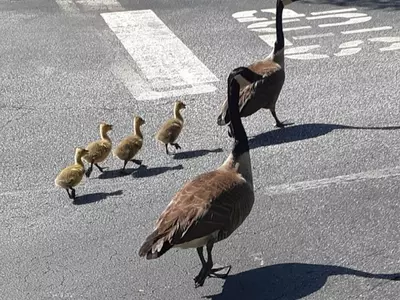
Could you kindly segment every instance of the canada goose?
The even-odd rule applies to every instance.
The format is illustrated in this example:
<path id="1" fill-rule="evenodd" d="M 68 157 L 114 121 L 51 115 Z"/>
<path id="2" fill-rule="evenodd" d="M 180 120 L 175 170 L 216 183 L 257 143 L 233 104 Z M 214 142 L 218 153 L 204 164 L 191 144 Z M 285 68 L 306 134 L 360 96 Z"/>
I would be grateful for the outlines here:
<path id="1" fill-rule="evenodd" d="M 169 144 L 175 147 L 176 150 L 181 149 L 180 145 L 175 142 L 179 135 L 183 127 L 184 120 L 179 110 L 185 109 L 186 105 L 180 101 L 176 101 L 174 105 L 174 117 L 168 120 L 163 124 L 159 130 L 156 135 L 156 139 L 165 145 L 166 153 L 169 154 L 168 145 Z"/>
<path id="2" fill-rule="evenodd" d="M 111 140 L 108 135 L 108 131 L 112 130 L 112 125 L 102 122 L 99 127 L 100 129 L 100 135 L 101 139 L 93 142 L 89 143 L 86 148 L 90 152 L 84 156 L 83 155 L 83 159 L 89 163 L 90 165 L 85 174 L 88 178 L 91 174 L 93 167 L 93 163 L 102 173 L 104 169 L 97 164 L 104 161 L 110 153 L 112 148 L 112 144 Z"/>
<path id="3" fill-rule="evenodd" d="M 134 159 L 133 158 L 139 151 L 142 147 L 143 143 L 143 136 L 140 127 L 145 124 L 145 120 L 140 117 L 134 117 L 134 122 L 133 133 L 122 139 L 115 149 L 114 148 L 113 154 L 120 159 L 124 161 L 123 169 L 120 171 L 125 172 L 125 168 L 128 162 L 131 161 L 136 164 L 141 165 L 143 161 Z"/>
<path id="4" fill-rule="evenodd" d="M 158 258 L 171 248 L 176 247 L 185 249 L 190 248 L 196 248 L 202 265 L 201 272 L 194 278 L 195 287 L 202 286 L 208 275 L 213 274 L 218 277 L 227 277 L 216 274 L 216 272 L 225 268 L 213 269 L 212 250 L 215 243 L 227 238 L 239 227 L 249 214 L 254 202 L 254 197 L 252 173 L 249 151 L 248 139 L 240 118 L 238 105 L 239 87 L 235 77 L 241 70 L 235 69 L 228 77 L 228 102 L 233 131 L 234 141 L 233 149 L 228 157 L 220 167 L 213 171 L 201 174 L 185 184 L 176 194 L 157 220 L 154 231 L 146 239 L 138 252 L 141 257 L 146 256 L 148 260 Z M 203 253 L 203 246 L 206 246 L 208 257 L 206 262 Z"/>
<path id="5" fill-rule="evenodd" d="M 88 153 L 88 150 L 79 147 L 75 149 L 75 163 L 63 169 L 58 175 L 55 180 L 55 185 L 65 189 L 67 192 L 70 199 L 75 199 L 75 190 L 73 187 L 79 184 L 83 177 L 85 170 L 84 165 L 82 161 L 82 156 Z M 71 193 L 68 191 L 71 190 Z"/>
<path id="6" fill-rule="evenodd" d="M 276 122 L 276 126 L 281 128 L 288 124 L 282 123 L 276 115 L 275 106 L 285 80 L 284 55 L 284 38 L 282 20 L 282 13 L 285 5 L 298 0 L 276 0 L 276 40 L 274 48 L 268 57 L 262 60 L 257 61 L 246 67 L 256 74 L 248 78 L 249 77 L 238 80 L 240 85 L 239 108 L 241 117 L 247 117 L 253 114 L 262 108 L 270 110 L 272 115 Z M 221 112 L 217 120 L 217 125 L 222 126 L 228 124 L 230 129 L 228 131 L 229 136 L 231 136 L 230 116 L 227 114 L 228 106 L 226 99 L 222 106 Z"/>

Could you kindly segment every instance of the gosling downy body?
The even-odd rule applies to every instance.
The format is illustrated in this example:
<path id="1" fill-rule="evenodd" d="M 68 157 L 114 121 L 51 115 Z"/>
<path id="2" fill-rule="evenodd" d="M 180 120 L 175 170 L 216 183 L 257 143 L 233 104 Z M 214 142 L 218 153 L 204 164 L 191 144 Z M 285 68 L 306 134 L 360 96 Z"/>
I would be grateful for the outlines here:
<path id="1" fill-rule="evenodd" d="M 58 175 L 55 180 L 55 185 L 60 187 L 66 190 L 68 194 L 69 198 L 75 200 L 75 191 L 74 187 L 78 185 L 81 181 L 85 172 L 84 164 L 82 160 L 82 156 L 88 153 L 88 150 L 79 147 L 75 149 L 75 163 L 63 169 Z M 71 194 L 70 192 L 71 189 Z"/>
<path id="2" fill-rule="evenodd" d="M 140 117 L 134 117 L 134 122 L 133 133 L 124 138 L 120 142 L 113 151 L 113 155 L 124 161 L 123 169 L 121 170 L 123 173 L 129 160 L 138 165 L 141 165 L 143 161 L 139 160 L 133 159 L 137 154 L 143 145 L 143 135 L 141 131 L 140 127 L 145 124 L 145 120 Z"/>
<path id="3" fill-rule="evenodd" d="M 101 139 L 93 142 L 89 143 L 86 148 L 90 152 L 82 158 L 90 164 L 85 174 L 88 178 L 92 172 L 94 164 L 100 171 L 100 172 L 104 172 L 103 168 L 97 165 L 102 162 L 107 158 L 111 151 L 112 147 L 112 143 L 110 138 L 107 133 L 112 129 L 112 125 L 105 123 L 101 123 L 99 127 L 100 131 L 100 135 Z"/>
<path id="4" fill-rule="evenodd" d="M 196 248 L 202 267 L 198 275 L 194 278 L 195 287 L 202 286 L 210 274 L 223 278 L 227 276 L 230 270 L 230 266 L 213 270 L 212 250 L 214 244 L 229 237 L 243 222 L 249 214 L 253 206 L 254 200 L 252 173 L 249 151 L 248 139 L 240 118 L 238 106 L 239 85 L 234 78 L 238 73 L 235 69 L 230 75 L 228 81 L 228 100 L 235 142 L 231 153 L 222 165 L 214 171 L 203 173 L 184 185 L 177 193 L 159 217 L 154 230 L 145 240 L 139 251 L 139 255 L 148 259 L 154 259 L 160 257 L 170 249 L 176 247 L 184 249 L 191 248 Z M 227 273 L 222 276 L 216 272 L 226 268 L 229 269 Z M 204 259 L 203 250 L 206 246 L 208 259 Z"/>
<path id="5" fill-rule="evenodd" d="M 284 39 L 282 19 L 282 13 L 285 5 L 297 1 L 283 0 L 276 0 L 276 40 L 274 48 L 268 57 L 262 60 L 255 62 L 247 67 L 253 74 L 245 76 L 243 73 L 241 78 L 237 78 L 240 85 L 239 108 L 241 117 L 247 117 L 262 109 L 269 109 L 276 123 L 275 126 L 283 128 L 286 124 L 279 120 L 276 114 L 275 107 L 285 81 L 284 50 Z M 228 132 L 231 137 L 230 115 L 227 113 L 228 107 L 227 99 L 222 106 L 221 112 L 216 122 L 220 126 L 229 125 L 230 129 Z"/>
<path id="6" fill-rule="evenodd" d="M 174 105 L 174 117 L 166 121 L 161 127 L 157 133 L 155 137 L 156 139 L 165 145 L 165 149 L 167 154 L 169 154 L 168 145 L 169 144 L 175 147 L 176 150 L 181 149 L 180 145 L 176 141 L 183 128 L 184 121 L 180 111 L 186 108 L 186 105 L 180 101 L 176 101 Z"/>

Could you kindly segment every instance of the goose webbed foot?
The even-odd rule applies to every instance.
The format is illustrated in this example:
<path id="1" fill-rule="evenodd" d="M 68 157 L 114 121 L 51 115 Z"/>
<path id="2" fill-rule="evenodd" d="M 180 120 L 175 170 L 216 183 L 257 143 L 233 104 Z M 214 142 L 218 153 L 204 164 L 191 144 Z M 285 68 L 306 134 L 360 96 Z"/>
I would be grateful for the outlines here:
<path id="1" fill-rule="evenodd" d="M 199 273 L 194 279 L 195 283 L 195 288 L 197 288 L 204 285 L 205 280 L 211 273 L 212 269 L 212 265 L 208 262 L 202 266 L 202 268 Z"/>
<path id="2" fill-rule="evenodd" d="M 214 267 L 212 268 L 210 273 L 209 276 L 212 277 L 224 279 L 228 276 L 231 269 L 231 265 L 227 265 L 229 266 L 222 266 Z M 224 271 L 225 270 L 227 271 Z"/>
<path id="3" fill-rule="evenodd" d="M 142 160 L 133 159 L 130 161 L 140 166 L 142 165 Z"/>
<path id="4" fill-rule="evenodd" d="M 278 118 L 276 114 L 275 110 L 272 109 L 270 110 L 272 115 L 275 120 L 276 124 L 275 123 L 275 127 L 281 128 L 285 128 L 284 127 L 289 125 L 293 125 L 294 123 L 285 122 L 281 122 Z"/>

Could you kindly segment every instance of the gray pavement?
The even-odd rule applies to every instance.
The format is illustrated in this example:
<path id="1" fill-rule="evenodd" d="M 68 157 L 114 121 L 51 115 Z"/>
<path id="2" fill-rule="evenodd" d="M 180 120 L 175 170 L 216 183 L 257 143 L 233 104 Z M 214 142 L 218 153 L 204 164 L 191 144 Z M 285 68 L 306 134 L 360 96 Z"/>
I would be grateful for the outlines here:
<path id="1" fill-rule="evenodd" d="M 393 273 L 400 273 L 399 225 L 400 131 L 400 50 L 379 50 L 395 46 L 400 35 L 400 17 L 397 1 L 351 1 L 351 5 L 336 5 L 335 1 L 296 2 L 288 7 L 300 15 L 299 21 L 284 23 L 285 28 L 307 26 L 311 29 L 286 31 L 285 37 L 294 44 L 289 48 L 319 45 L 308 52 L 330 57 L 318 59 L 298 59 L 302 53 L 297 49 L 286 61 L 287 79 L 277 106 L 278 117 L 296 123 L 285 129 L 275 129 L 270 112 L 262 112 L 243 120 L 250 139 L 256 199 L 253 211 L 237 232 L 214 248 L 215 263 L 232 265 L 230 276 L 225 280 L 210 278 L 202 288 L 195 289 L 193 279 L 201 266 L 195 250 L 172 250 L 156 261 L 140 260 L 137 253 L 141 243 L 150 232 L 155 220 L 182 184 L 196 175 L 216 168 L 229 153 L 230 142 L 225 128 L 216 126 L 218 111 L 226 95 L 226 76 L 232 68 L 247 64 L 268 54 L 272 50 L 259 36 L 267 33 L 251 31 L 250 22 L 240 22 L 232 16 L 235 12 L 257 10 L 255 17 L 264 18 L 261 9 L 275 8 L 274 1 L 143 1 L 105 1 L 103 5 L 93 5 L 96 1 L 32 1 L 0 1 L 0 135 L 1 139 L 0 206 L 0 299 L 200 299 L 205 296 L 215 299 L 399 299 L 400 282 L 387 280 Z M 130 56 L 99 13 L 151 9 L 218 79 L 216 92 L 178 97 L 187 103 L 184 131 L 179 141 L 183 149 L 174 157 L 166 157 L 162 147 L 157 147 L 153 136 L 161 122 L 171 114 L 175 97 L 152 100 L 136 100 L 125 78 L 135 73 Z M 144 117 L 145 145 L 138 158 L 147 166 L 128 176 L 118 177 L 116 170 L 123 164 L 110 156 L 105 164 L 111 169 L 101 176 L 97 169 L 77 189 L 80 205 L 73 205 L 64 191 L 54 187 L 54 178 L 62 168 L 72 162 L 74 149 L 98 138 L 98 124 L 103 120 L 115 125 L 110 137 L 116 143 L 131 130 L 133 113 Z M 366 13 L 371 20 L 351 25 L 319 27 L 319 25 L 345 21 L 340 19 L 305 19 L 323 15 L 317 12 L 356 8 L 348 13 Z M 391 29 L 343 34 L 347 31 L 385 27 Z M 342 49 L 361 48 L 357 54 L 339 55 Z M 314 39 L 298 36 L 325 34 Z"/>

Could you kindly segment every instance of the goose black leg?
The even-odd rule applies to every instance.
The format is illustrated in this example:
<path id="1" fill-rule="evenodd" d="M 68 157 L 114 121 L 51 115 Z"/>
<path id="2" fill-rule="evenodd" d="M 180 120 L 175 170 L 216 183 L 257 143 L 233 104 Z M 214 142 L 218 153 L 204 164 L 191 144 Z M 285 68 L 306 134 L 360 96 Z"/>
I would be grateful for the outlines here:
<path id="1" fill-rule="evenodd" d="M 177 143 L 171 143 L 171 145 L 175 147 L 176 150 L 181 149 L 181 146 Z"/>
<path id="2" fill-rule="evenodd" d="M 275 109 L 271 109 L 270 111 L 276 122 L 276 125 L 274 126 L 281 128 L 282 128 L 286 125 L 284 124 L 278 119 L 276 114 Z"/>
<path id="3" fill-rule="evenodd" d="M 195 283 L 195 288 L 197 288 L 204 285 L 205 280 L 209 275 L 211 271 L 213 265 L 211 257 L 208 254 L 208 260 L 206 263 L 203 253 L 203 247 L 198 247 L 197 250 L 200 259 L 202 264 L 202 268 L 199 273 L 194 279 Z M 207 253 L 211 253 L 209 251 L 209 246 L 207 243 Z M 211 245 L 211 249 L 212 251 L 212 247 Z"/>
<path id="4" fill-rule="evenodd" d="M 93 161 L 88 168 L 85 173 L 86 177 L 90 177 L 91 174 L 93 169 Z"/>

